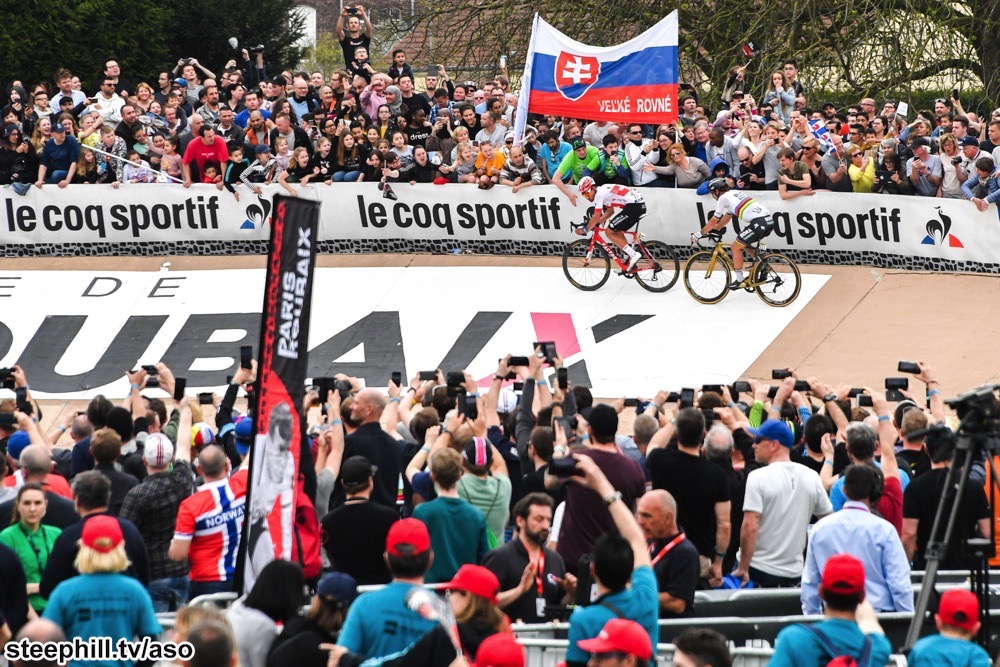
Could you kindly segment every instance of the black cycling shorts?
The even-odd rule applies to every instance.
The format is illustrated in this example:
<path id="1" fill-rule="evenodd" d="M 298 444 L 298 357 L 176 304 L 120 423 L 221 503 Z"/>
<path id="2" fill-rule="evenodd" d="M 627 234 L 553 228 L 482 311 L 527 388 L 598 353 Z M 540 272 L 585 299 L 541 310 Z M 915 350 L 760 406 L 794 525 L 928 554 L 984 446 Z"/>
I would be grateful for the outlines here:
<path id="1" fill-rule="evenodd" d="M 748 246 L 761 240 L 766 237 L 773 231 L 774 225 L 770 215 L 752 219 L 738 234 L 737 238 L 743 245 Z"/>
<path id="2" fill-rule="evenodd" d="M 647 212 L 645 203 L 631 203 L 625 205 L 618 214 L 612 217 L 606 224 L 607 227 L 619 232 L 627 231 L 634 227 Z"/>

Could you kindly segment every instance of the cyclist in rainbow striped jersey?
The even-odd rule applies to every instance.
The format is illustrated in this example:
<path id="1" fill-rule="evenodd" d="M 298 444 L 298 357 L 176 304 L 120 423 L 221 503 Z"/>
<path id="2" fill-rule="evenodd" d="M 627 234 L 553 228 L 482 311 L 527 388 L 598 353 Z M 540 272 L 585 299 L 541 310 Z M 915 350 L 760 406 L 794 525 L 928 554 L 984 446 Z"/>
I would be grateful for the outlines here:
<path id="1" fill-rule="evenodd" d="M 743 249 L 759 241 L 768 236 L 775 229 L 770 211 L 754 199 L 750 191 L 732 190 L 725 178 L 716 178 L 709 183 L 709 191 L 718 202 L 716 210 L 699 233 L 691 234 L 692 243 L 712 231 L 724 228 L 734 216 L 742 223 L 742 227 L 731 247 L 736 280 L 728 286 L 730 290 L 743 289 L 745 279 L 743 271 L 744 262 Z"/>

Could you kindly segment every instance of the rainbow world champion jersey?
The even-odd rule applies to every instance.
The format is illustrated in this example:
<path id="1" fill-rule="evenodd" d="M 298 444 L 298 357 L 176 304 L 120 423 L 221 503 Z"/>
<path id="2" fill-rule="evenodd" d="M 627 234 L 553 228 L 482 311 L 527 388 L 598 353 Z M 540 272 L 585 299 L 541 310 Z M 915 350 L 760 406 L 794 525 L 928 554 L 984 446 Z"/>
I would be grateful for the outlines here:
<path id="1" fill-rule="evenodd" d="M 730 190 L 719 197 L 714 217 L 721 219 L 726 214 L 731 214 L 740 221 L 748 222 L 761 217 L 771 216 L 771 212 L 755 200 L 749 192 L 735 190 Z"/>

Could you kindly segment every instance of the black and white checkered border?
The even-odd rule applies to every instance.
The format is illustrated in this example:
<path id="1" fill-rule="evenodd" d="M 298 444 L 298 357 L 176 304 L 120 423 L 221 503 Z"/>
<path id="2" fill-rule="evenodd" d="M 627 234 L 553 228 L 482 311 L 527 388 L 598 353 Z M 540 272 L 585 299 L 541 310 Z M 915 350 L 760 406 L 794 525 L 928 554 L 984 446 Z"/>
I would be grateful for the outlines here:
<path id="1" fill-rule="evenodd" d="M 4 245 L 2 255 L 7 258 L 98 257 L 238 256 L 267 253 L 267 242 L 260 240 L 240 241 L 205 241 Z M 338 240 L 320 241 L 318 251 L 324 254 L 397 254 L 420 253 L 443 255 L 454 254 L 539 256 L 561 256 L 566 244 L 560 241 L 521 241 L 481 240 L 473 241 L 439 240 L 382 239 L 378 240 Z M 960 272 L 1000 274 L 1000 263 L 988 263 L 957 261 L 940 258 L 916 257 L 869 251 L 846 251 L 803 249 L 774 249 L 803 264 L 848 265 L 939 272 Z M 686 246 L 673 246 L 681 258 L 689 256 L 692 250 Z"/>

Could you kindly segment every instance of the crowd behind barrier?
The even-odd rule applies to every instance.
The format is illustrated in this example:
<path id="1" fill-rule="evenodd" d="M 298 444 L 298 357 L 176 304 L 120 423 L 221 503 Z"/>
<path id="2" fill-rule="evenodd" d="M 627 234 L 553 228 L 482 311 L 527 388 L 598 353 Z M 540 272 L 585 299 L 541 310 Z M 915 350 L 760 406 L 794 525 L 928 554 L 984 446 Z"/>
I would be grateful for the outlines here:
<path id="1" fill-rule="evenodd" d="M 223 610 L 186 600 L 234 592 L 238 548 L 253 486 L 248 467 L 256 417 L 235 410 L 237 396 L 255 390 L 256 364 L 236 369 L 224 396 L 188 397 L 164 363 L 127 373 L 131 393 L 120 407 L 102 396 L 45 433 L 25 368 L 0 369 L 0 382 L 15 395 L 1 400 L 0 570 L 4 583 L 0 639 L 155 638 L 164 630 L 155 613 L 175 613 L 171 637 L 194 645 L 201 667 L 304 665 L 523 665 L 527 656 L 515 637 L 554 631 L 548 616 L 569 614 L 564 656 L 568 667 L 593 660 L 642 665 L 665 638 L 687 657 L 713 653 L 719 666 L 733 663 L 728 643 L 771 642 L 770 664 L 818 664 L 841 655 L 885 665 L 913 616 L 912 569 L 926 566 L 932 523 L 952 460 L 972 471 L 940 564 L 949 571 L 974 566 L 961 546 L 972 536 L 993 537 L 997 511 L 986 502 L 984 461 L 968 457 L 943 430 L 924 436 L 923 428 L 950 420 L 932 367 L 921 361 L 888 386 L 896 395 L 778 371 L 772 380 L 661 391 L 638 404 L 632 432 L 618 432 L 625 400 L 597 404 L 587 388 L 570 385 L 553 343 L 503 356 L 487 389 L 457 368 L 392 381 L 386 394 L 345 376 L 315 379 L 298 411 L 310 441 L 301 451 L 301 491 L 274 501 L 295 505 L 295 561 L 275 559 Z M 443 66 L 427 73 L 423 96 L 402 50 L 386 75 L 370 66 L 371 24 L 363 7 L 348 5 L 337 24 L 346 70 L 268 76 L 262 50 L 245 51 L 217 77 L 195 59 L 182 59 L 153 85 L 133 84 L 112 59 L 87 93 L 67 69 L 49 83 L 7 87 L 0 150 L 4 246 L 11 252 L 121 252 L 140 242 L 149 252 L 224 251 L 226 242 L 261 252 L 274 191 L 331 200 L 322 228 L 329 249 L 408 249 L 556 252 L 583 211 L 573 185 L 582 178 L 638 186 L 652 206 L 645 233 L 679 246 L 712 211 L 697 187 L 716 174 L 759 194 L 777 212 L 774 245 L 809 257 L 936 268 L 994 271 L 991 204 L 1000 197 L 993 156 L 1000 142 L 1000 112 L 988 123 L 962 111 L 957 95 L 908 123 L 900 105 L 866 98 L 841 119 L 832 104 L 810 105 L 793 60 L 776 66 L 757 105 L 738 67 L 724 87 L 722 112 L 686 96 L 677 124 L 653 127 L 565 118 L 531 118 L 523 142 L 511 134 L 515 102 L 506 75 L 484 85 L 452 82 Z M 909 661 L 918 666 L 959 654 L 970 664 L 988 664 L 989 656 L 974 643 L 981 616 L 977 597 L 959 585 L 941 595 L 936 630 L 929 616 Z M 798 590 L 803 614 L 749 618 L 697 618 L 698 590 L 751 586 Z M 358 596 L 358 585 L 386 585 Z M 185 183 L 162 185 L 162 173 Z M 448 590 L 443 599 L 422 583 Z"/>

